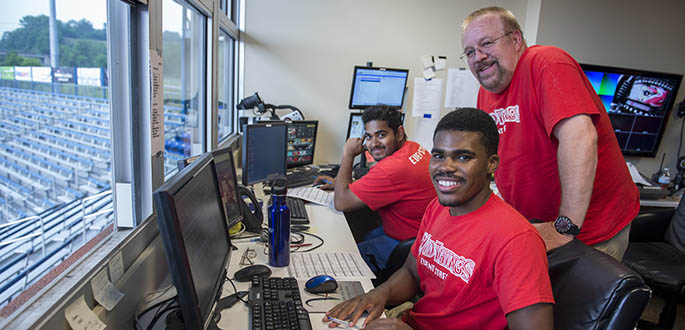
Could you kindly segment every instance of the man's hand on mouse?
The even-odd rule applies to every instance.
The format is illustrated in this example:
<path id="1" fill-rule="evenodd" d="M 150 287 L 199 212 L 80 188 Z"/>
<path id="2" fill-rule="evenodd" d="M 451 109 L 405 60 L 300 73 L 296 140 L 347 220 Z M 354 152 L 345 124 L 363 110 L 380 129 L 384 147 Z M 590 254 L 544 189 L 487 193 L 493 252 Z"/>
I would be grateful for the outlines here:
<path id="1" fill-rule="evenodd" d="M 343 302 L 337 305 L 327 312 L 325 317 L 323 319 L 324 322 L 329 322 L 329 328 L 334 328 L 338 326 L 338 323 L 332 321 L 327 317 L 330 316 L 342 320 L 349 320 L 349 326 L 353 327 L 365 311 L 369 313 L 362 327 L 365 327 L 371 321 L 380 317 L 384 311 L 385 305 L 389 294 L 385 288 L 381 287 L 375 289 L 374 289 L 365 294 Z"/>
<path id="2" fill-rule="evenodd" d="M 313 186 L 318 187 L 323 190 L 333 190 L 334 188 L 335 183 L 335 179 L 329 176 L 322 175 L 317 177 L 313 183 Z"/>

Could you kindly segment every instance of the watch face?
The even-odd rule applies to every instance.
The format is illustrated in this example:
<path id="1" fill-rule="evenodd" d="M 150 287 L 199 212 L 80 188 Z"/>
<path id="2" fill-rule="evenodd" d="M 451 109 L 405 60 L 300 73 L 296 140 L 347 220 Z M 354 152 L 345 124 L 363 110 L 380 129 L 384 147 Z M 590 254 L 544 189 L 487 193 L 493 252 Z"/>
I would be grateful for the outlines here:
<path id="1" fill-rule="evenodd" d="M 555 226 L 558 232 L 563 233 L 565 233 L 569 231 L 571 226 L 571 220 L 565 217 L 558 217 L 555 222 Z"/>

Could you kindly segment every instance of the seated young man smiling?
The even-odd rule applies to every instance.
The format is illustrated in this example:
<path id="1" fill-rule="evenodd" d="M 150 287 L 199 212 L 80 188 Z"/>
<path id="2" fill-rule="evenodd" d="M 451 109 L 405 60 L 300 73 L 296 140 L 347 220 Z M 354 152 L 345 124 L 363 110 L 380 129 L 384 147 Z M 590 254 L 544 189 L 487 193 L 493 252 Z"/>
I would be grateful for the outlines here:
<path id="1" fill-rule="evenodd" d="M 430 160 L 430 175 L 438 196 L 429 205 L 423 217 L 416 241 L 402 268 L 380 286 L 363 295 L 342 303 L 328 311 L 324 321 L 329 321 L 328 316 L 349 321 L 352 326 L 364 312 L 368 312 L 364 328 L 427 329 L 553 329 L 553 300 L 544 243 L 537 231 L 526 219 L 489 189 L 489 179 L 498 166 L 499 158 L 497 154 L 498 134 L 495 124 L 488 114 L 478 109 L 465 108 L 453 111 L 440 120 L 434 132 L 434 143 Z M 386 304 L 398 304 L 414 297 L 420 289 L 424 294 L 403 318 L 379 319 Z M 331 322 L 328 327 L 335 327 L 337 323 Z"/>
<path id="2" fill-rule="evenodd" d="M 322 186 L 322 189 L 334 188 L 334 200 L 335 208 L 340 211 L 354 211 L 367 206 L 372 210 L 377 211 L 383 224 L 369 232 L 358 245 L 361 255 L 374 272 L 385 269 L 389 257 L 392 251 L 399 242 L 411 238 L 415 238 L 423 214 L 429 202 L 436 196 L 428 173 L 429 157 L 428 151 L 415 142 L 407 140 L 399 111 L 385 106 L 376 106 L 365 110 L 362 117 L 365 127 L 365 139 L 355 138 L 348 139 L 344 146 L 343 157 L 336 179 L 322 176 L 316 179 L 315 185 L 329 179 L 332 183 Z M 364 151 L 365 146 L 377 162 L 364 177 L 352 182 L 353 159 Z"/>

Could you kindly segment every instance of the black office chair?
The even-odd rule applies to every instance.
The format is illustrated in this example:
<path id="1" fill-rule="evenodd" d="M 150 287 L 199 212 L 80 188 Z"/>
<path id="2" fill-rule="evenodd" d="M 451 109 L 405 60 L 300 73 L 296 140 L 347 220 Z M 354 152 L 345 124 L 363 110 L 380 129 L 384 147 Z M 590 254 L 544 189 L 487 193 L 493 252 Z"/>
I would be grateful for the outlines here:
<path id="1" fill-rule="evenodd" d="M 637 273 L 606 254 L 586 245 L 577 239 L 568 244 L 548 252 L 549 272 L 555 301 L 554 312 L 554 328 L 558 330 L 575 329 L 634 329 L 641 315 L 649 300 L 651 292 Z"/>
<path id="2" fill-rule="evenodd" d="M 683 301 L 685 297 L 685 197 L 679 204 L 676 210 L 664 208 L 647 211 L 640 214 L 633 220 L 628 247 L 623 259 L 624 263 L 642 275 L 645 281 L 656 293 L 665 297 L 666 303 L 660 314 L 658 325 L 645 321 L 640 321 L 640 327 L 647 329 L 656 326 L 661 329 L 672 329 L 676 318 L 678 303 Z"/>
<path id="3" fill-rule="evenodd" d="M 376 273 L 376 279 L 373 279 L 372 282 L 376 288 L 377 287 L 388 279 L 389 279 L 392 274 L 401 268 L 410 252 L 412 246 L 416 238 L 411 238 L 400 242 L 393 250 L 389 258 L 385 269 Z"/>

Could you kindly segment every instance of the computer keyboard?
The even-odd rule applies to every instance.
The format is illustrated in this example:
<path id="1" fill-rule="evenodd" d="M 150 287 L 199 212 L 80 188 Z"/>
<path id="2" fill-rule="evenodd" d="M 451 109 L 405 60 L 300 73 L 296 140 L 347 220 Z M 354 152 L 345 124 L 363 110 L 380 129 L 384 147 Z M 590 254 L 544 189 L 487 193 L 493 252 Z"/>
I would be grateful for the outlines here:
<path id="1" fill-rule="evenodd" d="M 335 278 L 352 277 L 373 277 L 373 274 L 361 258 L 354 258 L 351 253 L 339 252 L 328 252 L 324 253 L 295 253 L 291 254 L 291 262 L 288 268 L 289 275 L 296 278 L 305 279 L 318 275 L 326 274 Z"/>
<path id="2" fill-rule="evenodd" d="M 295 278 L 282 278 L 274 277 L 264 278 L 255 276 L 252 280 L 248 298 L 250 313 L 250 326 L 252 330 L 273 329 L 302 329 L 300 330 L 312 329 L 310 318 L 308 313 L 302 305 L 298 284 Z"/>
<path id="3" fill-rule="evenodd" d="M 304 170 L 299 170 L 285 174 L 288 182 L 288 187 L 298 187 L 308 185 L 312 185 L 316 178 L 319 174 L 319 170 L 309 169 Z"/>
<path id="4" fill-rule="evenodd" d="M 291 220 L 291 224 L 309 224 L 309 220 L 305 205 L 303 200 L 298 198 L 288 197 L 286 200 L 286 204 L 290 210 Z"/>

